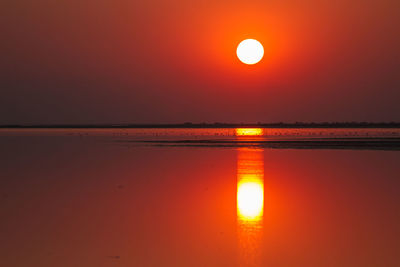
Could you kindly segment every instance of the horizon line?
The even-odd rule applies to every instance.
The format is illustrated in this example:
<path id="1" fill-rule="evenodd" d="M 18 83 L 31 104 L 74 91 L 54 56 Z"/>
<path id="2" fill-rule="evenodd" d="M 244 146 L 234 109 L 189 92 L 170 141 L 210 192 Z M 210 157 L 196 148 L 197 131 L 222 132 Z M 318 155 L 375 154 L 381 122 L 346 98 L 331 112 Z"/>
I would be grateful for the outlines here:
<path id="1" fill-rule="evenodd" d="M 259 123 L 231 123 L 215 122 L 211 123 L 205 122 L 199 123 L 186 122 L 182 123 L 110 123 L 72 124 L 74 123 L 66 124 L 4 124 L 0 125 L 0 128 L 217 128 L 229 128 L 248 127 L 279 128 L 344 128 L 400 128 L 400 122 L 297 122 L 289 123 L 285 122 L 265 123 L 257 122 Z"/>

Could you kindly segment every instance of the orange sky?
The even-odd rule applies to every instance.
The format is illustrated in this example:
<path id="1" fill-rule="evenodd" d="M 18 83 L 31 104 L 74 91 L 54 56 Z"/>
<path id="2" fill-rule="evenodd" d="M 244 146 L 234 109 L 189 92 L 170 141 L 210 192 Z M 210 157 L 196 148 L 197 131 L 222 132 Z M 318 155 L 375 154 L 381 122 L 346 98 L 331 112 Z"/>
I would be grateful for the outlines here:
<path id="1" fill-rule="evenodd" d="M 155 0 L 143 1 L 107 0 L 59 1 L 36 1 L 22 0 L 17 3 L 9 1 L 1 11 L 3 39 L 0 45 L 2 56 L 0 67 L 4 76 L 1 80 L 2 96 L 0 100 L 0 123 L 146 123 L 203 122 L 349 121 L 391 121 L 400 119 L 399 91 L 400 69 L 399 2 L 395 0 L 347 1 L 310 0 L 306 1 L 167 1 Z M 245 38 L 253 38 L 262 42 L 265 49 L 264 59 L 258 65 L 248 66 L 240 63 L 236 57 L 235 50 L 238 43 Z"/>

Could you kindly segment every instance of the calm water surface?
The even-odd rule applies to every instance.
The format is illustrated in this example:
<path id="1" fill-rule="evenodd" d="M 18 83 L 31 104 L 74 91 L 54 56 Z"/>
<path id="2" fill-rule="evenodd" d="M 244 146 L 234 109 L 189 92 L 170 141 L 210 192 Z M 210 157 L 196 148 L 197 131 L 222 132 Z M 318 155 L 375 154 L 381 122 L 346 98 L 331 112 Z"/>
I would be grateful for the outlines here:
<path id="1" fill-rule="evenodd" d="M 0 253 L 2 266 L 187 266 L 400 266 L 400 151 L 394 146 L 381 146 L 368 140 L 397 140 L 400 136 L 398 129 L 244 129 L 110 129 L 106 130 L 58 129 L 31 129 L 27 130 L 0 130 Z M 342 142 L 339 147 L 333 143 L 316 148 L 307 142 L 334 140 Z M 276 140 L 281 141 L 304 140 L 300 147 L 281 144 L 268 146 Z M 351 139 L 351 145 L 342 143 Z"/>

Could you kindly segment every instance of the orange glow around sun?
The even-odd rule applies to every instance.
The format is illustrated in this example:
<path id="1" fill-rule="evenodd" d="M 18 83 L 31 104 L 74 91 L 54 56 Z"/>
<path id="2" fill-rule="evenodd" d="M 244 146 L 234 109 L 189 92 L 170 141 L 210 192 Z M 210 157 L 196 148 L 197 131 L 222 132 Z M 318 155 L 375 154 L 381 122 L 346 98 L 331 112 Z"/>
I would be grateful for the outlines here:
<path id="1" fill-rule="evenodd" d="M 235 130 L 236 136 L 262 136 L 264 133 L 262 128 L 236 128 Z"/>

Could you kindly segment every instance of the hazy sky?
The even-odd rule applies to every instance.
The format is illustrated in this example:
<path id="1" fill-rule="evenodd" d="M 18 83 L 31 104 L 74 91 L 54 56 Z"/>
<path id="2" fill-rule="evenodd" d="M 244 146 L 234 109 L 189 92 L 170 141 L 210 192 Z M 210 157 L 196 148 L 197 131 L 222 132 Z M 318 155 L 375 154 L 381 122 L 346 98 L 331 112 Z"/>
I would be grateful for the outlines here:
<path id="1" fill-rule="evenodd" d="M 257 1 L 207 0 L 201 1 L 167 0 L 1 0 L 0 8 L 1 32 L 0 124 L 11 123 L 176 123 L 188 121 L 197 122 L 358 121 L 400 121 L 400 0 L 291 0 Z M 264 45 L 266 57 L 258 64 L 250 67 L 239 62 L 235 53 L 236 47 L 240 41 L 247 38 L 259 39 Z"/>

